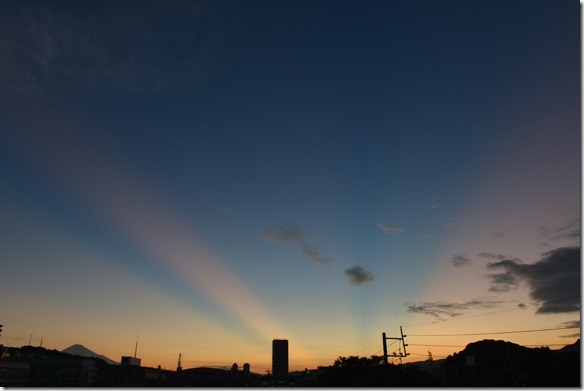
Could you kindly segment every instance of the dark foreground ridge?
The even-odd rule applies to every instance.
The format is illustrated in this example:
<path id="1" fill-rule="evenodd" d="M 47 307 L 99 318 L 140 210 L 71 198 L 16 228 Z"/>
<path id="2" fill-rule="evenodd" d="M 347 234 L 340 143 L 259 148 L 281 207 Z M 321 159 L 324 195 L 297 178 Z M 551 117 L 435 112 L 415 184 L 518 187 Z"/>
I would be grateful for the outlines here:
<path id="1" fill-rule="evenodd" d="M 429 359 L 421 362 L 396 365 L 384 365 L 382 356 L 360 357 L 355 356 L 339 357 L 332 365 L 310 370 L 292 372 L 284 379 L 275 380 L 271 375 L 261 375 L 245 370 L 240 371 L 235 363 L 231 370 L 203 367 L 173 371 L 164 369 L 129 365 L 112 364 L 100 358 L 98 354 L 80 346 L 66 351 L 85 352 L 89 357 L 32 346 L 17 348 L 2 347 L 0 365 L 0 387 L 36 387 L 40 386 L 63 387 L 203 387 L 281 386 L 318 387 L 437 387 L 441 386 L 488 387 L 511 387 L 516 386 L 539 387 L 580 387 L 580 340 L 559 350 L 551 350 L 547 347 L 531 348 L 500 340 L 483 340 L 466 345 L 465 349 L 442 360 Z"/>

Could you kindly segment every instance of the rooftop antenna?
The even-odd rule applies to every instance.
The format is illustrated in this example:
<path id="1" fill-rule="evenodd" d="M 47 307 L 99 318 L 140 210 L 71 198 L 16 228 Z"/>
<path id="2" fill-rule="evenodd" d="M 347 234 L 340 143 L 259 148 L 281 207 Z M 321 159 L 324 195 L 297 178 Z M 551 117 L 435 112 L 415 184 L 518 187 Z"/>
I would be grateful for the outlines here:
<path id="1" fill-rule="evenodd" d="M 138 338 L 138 333 L 137 335 L 135 347 L 134 357 L 135 359 L 137 354 Z"/>
<path id="2" fill-rule="evenodd" d="M 182 355 L 180 352 L 178 358 L 177 372 L 178 372 L 182 371 L 182 367 L 181 363 Z"/>

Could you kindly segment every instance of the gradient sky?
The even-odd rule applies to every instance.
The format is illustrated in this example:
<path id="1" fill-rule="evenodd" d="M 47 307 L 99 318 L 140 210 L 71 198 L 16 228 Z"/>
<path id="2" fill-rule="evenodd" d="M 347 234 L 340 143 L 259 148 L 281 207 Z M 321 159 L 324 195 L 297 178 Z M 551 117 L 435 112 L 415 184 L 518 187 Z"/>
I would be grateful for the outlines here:
<path id="1" fill-rule="evenodd" d="M 411 361 L 444 357 L 477 340 L 488 338 L 558 348 L 579 339 L 580 316 L 581 154 L 580 4 L 576 1 L 245 1 L 3 1 L 0 6 L 0 231 L 2 343 L 9 346 L 38 345 L 61 350 L 77 342 L 115 360 L 134 353 L 136 337 L 143 364 L 174 369 L 180 352 L 186 367 L 251 363 L 252 371 L 264 373 L 271 365 L 271 339 L 284 337 L 290 341 L 290 370 L 332 364 L 337 356 L 382 354 L 381 332 L 397 337 L 403 325 Z"/>

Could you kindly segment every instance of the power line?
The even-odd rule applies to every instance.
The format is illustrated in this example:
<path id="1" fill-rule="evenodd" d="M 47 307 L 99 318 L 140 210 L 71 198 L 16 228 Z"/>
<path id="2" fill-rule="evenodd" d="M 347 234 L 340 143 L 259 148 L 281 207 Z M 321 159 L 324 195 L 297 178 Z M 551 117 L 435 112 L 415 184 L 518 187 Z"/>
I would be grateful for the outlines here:
<path id="1" fill-rule="evenodd" d="M 466 346 L 458 345 L 444 345 L 426 344 L 413 344 L 409 343 L 408 345 L 413 346 L 419 346 L 442 347 L 452 347 L 463 348 Z"/>
<path id="2" fill-rule="evenodd" d="M 375 344 L 378 343 L 378 340 L 376 339 L 365 347 L 358 351 L 356 355 L 359 356 L 357 355 L 370 347 Z M 396 328 L 390 332 L 394 333 L 392 332 L 399 330 L 399 328 Z M 392 344 L 395 343 L 394 341 Z"/>
<path id="3" fill-rule="evenodd" d="M 414 353 L 413 352 L 409 354 L 420 356 L 424 356 L 426 357 L 428 356 L 427 352 L 426 354 Z M 435 359 L 436 357 L 440 358 L 445 358 L 448 356 L 434 355 L 432 352 L 432 355 Z"/>
<path id="4" fill-rule="evenodd" d="M 575 329 L 579 329 L 579 327 L 564 327 L 560 328 L 551 328 L 545 329 L 525 330 L 509 331 L 487 332 L 477 333 L 455 334 L 442 334 L 420 335 L 408 335 L 411 337 L 433 337 L 456 336 L 465 336 L 488 335 L 502 334 L 525 333 L 532 332 L 551 331 L 556 330 Z"/>
<path id="5" fill-rule="evenodd" d="M 371 343 L 357 352 L 356 356 L 360 355 L 358 354 L 360 353 L 377 343 L 378 343 L 377 339 Z"/>

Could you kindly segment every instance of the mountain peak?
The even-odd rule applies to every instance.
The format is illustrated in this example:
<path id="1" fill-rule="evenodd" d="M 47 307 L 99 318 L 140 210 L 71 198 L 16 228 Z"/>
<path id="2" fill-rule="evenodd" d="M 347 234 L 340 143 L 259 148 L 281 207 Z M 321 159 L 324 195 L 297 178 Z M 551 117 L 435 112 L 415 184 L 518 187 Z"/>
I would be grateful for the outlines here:
<path id="1" fill-rule="evenodd" d="M 103 360 L 107 363 L 111 365 L 115 365 L 119 363 L 105 356 L 99 354 L 87 348 L 80 344 L 74 344 L 63 350 L 61 352 L 84 357 L 93 358 L 98 358 Z"/>

